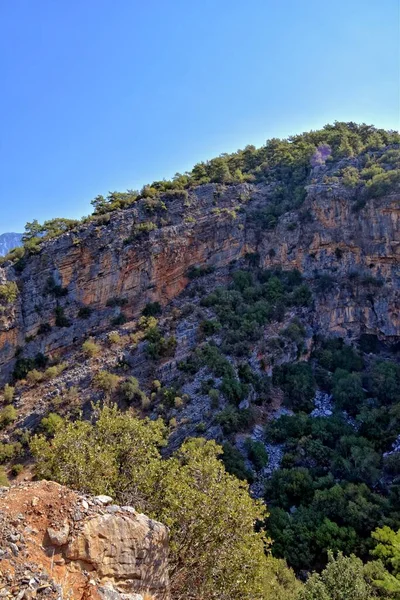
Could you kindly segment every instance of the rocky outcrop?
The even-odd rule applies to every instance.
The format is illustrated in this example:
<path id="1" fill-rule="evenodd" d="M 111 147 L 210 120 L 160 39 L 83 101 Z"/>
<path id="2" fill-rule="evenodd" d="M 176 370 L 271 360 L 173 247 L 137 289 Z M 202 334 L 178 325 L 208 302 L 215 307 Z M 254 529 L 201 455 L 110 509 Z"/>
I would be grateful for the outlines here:
<path id="1" fill-rule="evenodd" d="M 46 590 L 46 597 L 67 597 L 72 599 L 135 600 L 151 599 L 158 600 L 169 600 L 168 559 L 168 531 L 165 526 L 152 520 L 130 507 L 121 507 L 111 504 L 112 499 L 107 497 L 85 497 L 53 482 L 42 481 L 37 483 L 21 484 L 10 489 L 2 488 L 0 495 L 0 520 L 2 532 L 0 543 L 0 597 L 14 597 L 12 592 L 26 590 L 25 595 L 18 595 L 18 599 L 40 597 L 40 589 Z"/>
<path id="2" fill-rule="evenodd" d="M 366 200 L 365 207 L 357 207 L 354 192 L 340 184 L 323 184 L 324 168 L 319 167 L 307 189 L 307 197 L 301 209 L 283 214 L 274 229 L 262 229 L 256 213 L 271 202 L 271 190 L 268 186 L 245 184 L 226 186 L 211 184 L 200 186 L 183 195 L 165 200 L 166 208 L 150 215 L 142 201 L 130 209 L 113 212 L 107 223 L 93 222 L 45 244 L 39 253 L 30 257 L 21 273 L 17 274 L 12 266 L 0 267 L 0 285 L 11 280 L 16 280 L 20 291 L 19 298 L 0 315 L 0 371 L 4 379 L 11 370 L 18 347 L 24 346 L 24 356 L 33 356 L 40 351 L 47 354 L 67 348 L 96 331 L 110 326 L 110 321 L 123 312 L 126 318 L 138 316 L 147 302 L 158 301 L 165 305 L 186 287 L 188 269 L 194 265 L 207 265 L 218 269 L 250 253 L 256 253 L 264 267 L 298 268 L 312 284 L 322 277 L 330 277 L 331 286 L 319 292 L 314 321 L 314 329 L 352 337 L 368 332 L 393 343 L 400 334 L 400 294 L 399 263 L 400 259 L 399 194 L 394 193 L 383 198 Z M 139 229 L 151 219 L 157 227 L 147 232 Z M 84 319 L 80 317 L 82 307 L 91 308 Z"/>

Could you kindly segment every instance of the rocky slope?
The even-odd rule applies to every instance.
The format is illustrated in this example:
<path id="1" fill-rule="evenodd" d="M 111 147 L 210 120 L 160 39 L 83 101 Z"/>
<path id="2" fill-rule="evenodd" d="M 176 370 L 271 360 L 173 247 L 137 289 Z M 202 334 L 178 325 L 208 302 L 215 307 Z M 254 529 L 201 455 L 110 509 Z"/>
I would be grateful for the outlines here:
<path id="1" fill-rule="evenodd" d="M 357 208 L 354 192 L 342 183 L 326 183 L 329 167 L 315 167 L 309 182 L 306 199 L 301 209 L 283 214 L 273 230 L 261 227 L 260 213 L 270 204 L 271 187 L 264 184 L 244 184 L 232 185 L 208 184 L 192 189 L 186 197 L 169 198 L 166 209 L 152 216 L 153 229 L 144 232 L 150 217 L 143 201 L 133 208 L 114 212 L 106 224 L 93 222 L 44 244 L 40 251 L 28 259 L 21 273 L 6 263 L 0 270 L 0 286 L 15 280 L 18 287 L 18 297 L 4 308 L 0 321 L 0 368 L 3 381 L 11 373 L 18 347 L 24 346 L 24 357 L 33 356 L 39 352 L 49 354 L 69 348 L 90 334 L 110 327 L 110 320 L 123 313 L 126 319 L 137 317 L 147 302 L 158 301 L 164 306 L 178 295 L 188 283 L 188 270 L 194 266 L 221 268 L 242 257 L 254 254 L 262 267 L 298 268 L 309 281 L 329 280 L 329 290 L 319 296 L 313 319 L 314 331 L 333 332 L 352 339 L 366 332 L 395 343 L 400 331 L 399 310 L 400 306 L 399 275 L 400 244 L 399 207 L 400 192 L 395 189 L 381 198 L 366 198 L 363 207 Z M 80 318 L 83 307 L 88 307 L 87 319 Z"/>
<path id="2" fill-rule="evenodd" d="M 167 555 L 168 551 L 168 532 L 166 527 L 138 513 L 131 507 L 120 507 L 112 504 L 112 499 L 106 496 L 90 497 L 83 496 L 52 482 L 43 481 L 38 483 L 23 483 L 9 489 L 0 488 L 0 559 L 0 598 L 60 598 L 94 600 L 169 600 L 169 592 Z"/>

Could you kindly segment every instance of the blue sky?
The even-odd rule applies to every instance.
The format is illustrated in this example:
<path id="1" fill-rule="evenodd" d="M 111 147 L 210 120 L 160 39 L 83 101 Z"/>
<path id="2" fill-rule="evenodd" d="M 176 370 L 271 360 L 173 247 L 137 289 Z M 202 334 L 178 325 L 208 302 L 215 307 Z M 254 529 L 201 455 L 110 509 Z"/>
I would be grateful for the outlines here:
<path id="1" fill-rule="evenodd" d="M 338 120 L 350 120 L 399 129 L 399 0 L 337 0 L 327 3 L 317 0 L 165 0 L 1 0 L 0 9 L 1 134 L 0 139 L 0 232 L 23 230 L 25 222 L 36 218 L 40 221 L 57 216 L 79 217 L 90 212 L 90 199 L 111 190 L 124 190 L 189 169 L 195 163 L 252 143 L 259 146 L 272 136 L 284 137 Z"/>

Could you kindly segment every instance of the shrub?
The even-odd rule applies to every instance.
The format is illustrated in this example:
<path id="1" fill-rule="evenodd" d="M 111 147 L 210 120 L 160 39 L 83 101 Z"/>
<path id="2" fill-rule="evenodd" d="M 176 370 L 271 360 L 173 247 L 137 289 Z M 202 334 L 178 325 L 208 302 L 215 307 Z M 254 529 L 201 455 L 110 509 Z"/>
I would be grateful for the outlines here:
<path id="1" fill-rule="evenodd" d="M 26 377 L 29 383 L 33 384 L 41 382 L 43 379 L 43 373 L 37 370 L 38 369 L 33 369 L 27 373 Z"/>
<path id="2" fill-rule="evenodd" d="M 108 333 L 107 338 L 107 339 L 111 346 L 112 345 L 119 345 L 122 343 L 122 339 L 118 332 L 114 332 L 116 331 Z"/>
<path id="3" fill-rule="evenodd" d="M 24 467 L 22 464 L 18 463 L 19 464 L 14 464 L 11 469 L 11 474 L 15 477 L 17 476 L 23 471 Z"/>
<path id="4" fill-rule="evenodd" d="M 63 419 L 59 415 L 55 413 L 50 413 L 40 421 L 40 429 L 45 433 L 46 437 L 50 437 L 54 436 L 59 427 L 61 427 L 63 423 Z"/>
<path id="5" fill-rule="evenodd" d="M 285 393 L 285 398 L 287 405 L 295 410 L 301 410 L 307 412 L 313 409 L 313 400 L 315 393 L 316 385 L 310 365 L 302 362 L 302 363 L 287 364 L 277 367 L 273 370 L 273 384 L 282 387 Z"/>
<path id="6" fill-rule="evenodd" d="M 10 485 L 5 471 L 3 467 L 0 467 L 0 487 L 9 487 L 9 485 Z"/>
<path id="7" fill-rule="evenodd" d="M 161 314 L 162 310 L 161 306 L 159 302 L 148 302 L 142 312 L 143 317 L 144 316 L 157 316 Z"/>
<path id="8" fill-rule="evenodd" d="M 8 462 L 12 460 L 21 453 L 22 447 L 21 443 L 17 442 L 13 443 L 0 443 L 0 463 L 4 463 Z"/>
<path id="9" fill-rule="evenodd" d="M 129 404 L 135 403 L 143 405 L 144 402 L 145 404 L 146 394 L 140 389 L 138 380 L 134 377 L 131 376 L 125 381 L 121 384 L 119 389 L 121 393 L 123 400 Z"/>
<path id="10" fill-rule="evenodd" d="M 96 343 L 91 339 L 87 339 L 84 343 L 83 342 L 82 349 L 86 356 L 91 357 L 91 358 L 97 356 L 101 351 L 101 346 Z"/>
<path id="11" fill-rule="evenodd" d="M 14 387 L 8 384 L 6 384 L 3 390 L 3 399 L 6 405 L 7 404 L 11 404 L 13 400 L 15 391 Z"/>
<path id="12" fill-rule="evenodd" d="M 65 312 L 63 307 L 59 306 L 57 306 L 55 310 L 55 325 L 59 327 L 70 327 L 71 325 L 71 321 L 65 316 Z"/>
<path id="13" fill-rule="evenodd" d="M 47 281 L 45 292 L 52 294 L 57 298 L 60 298 L 65 296 L 68 295 L 68 288 L 64 287 L 60 286 L 62 285 L 57 284 L 53 277 L 49 277 Z"/>
<path id="14" fill-rule="evenodd" d="M 222 460 L 227 471 L 242 480 L 246 480 L 249 482 L 253 482 L 253 476 L 250 470 L 246 467 L 244 459 L 242 454 L 235 446 L 228 442 L 223 443 L 223 449 Z"/>
<path id="15" fill-rule="evenodd" d="M 14 282 L 7 282 L 7 283 L 0 285 L 0 302 L 7 304 L 13 304 L 16 300 L 19 294 L 19 290 L 17 284 Z"/>
<path id="16" fill-rule="evenodd" d="M 38 335 L 43 335 L 49 333 L 51 330 L 52 329 L 50 324 L 48 323 L 41 323 L 38 330 Z"/>
<path id="17" fill-rule="evenodd" d="M 218 332 L 221 328 L 221 324 L 216 320 L 205 320 L 200 323 L 200 329 L 202 332 L 206 337 L 211 336 Z"/>
<path id="18" fill-rule="evenodd" d="M 261 441 L 257 441 L 247 437 L 245 444 L 249 460 L 254 464 L 256 471 L 260 471 L 267 465 L 268 461 L 268 455 L 264 445 Z"/>
<path id="19" fill-rule="evenodd" d="M 46 356 L 39 352 L 34 358 L 18 358 L 15 365 L 13 373 L 14 379 L 18 380 L 25 378 L 28 372 L 36 368 L 43 368 L 46 364 L 48 360 Z"/>
<path id="20" fill-rule="evenodd" d="M 81 306 L 78 312 L 78 318 L 87 319 L 91 316 L 92 312 L 93 312 L 91 307 L 87 306 Z"/>
<path id="21" fill-rule="evenodd" d="M 108 394 L 113 393 L 117 388 L 120 381 L 120 377 L 114 374 L 110 373 L 106 371 L 100 371 L 94 375 L 93 382 L 95 387 L 103 391 Z"/>
<path id="22" fill-rule="evenodd" d="M 108 307 L 122 307 L 127 305 L 128 304 L 128 300 L 126 298 L 122 297 L 112 297 L 107 300 L 106 305 Z"/>
<path id="23" fill-rule="evenodd" d="M 195 279 L 211 273 L 216 269 L 213 266 L 209 265 L 203 265 L 199 266 L 191 266 L 188 271 L 186 276 L 190 279 Z"/>
<path id="24" fill-rule="evenodd" d="M 122 313 L 111 319 L 111 324 L 114 326 L 120 326 L 126 323 L 127 321 L 127 317 Z"/>
<path id="25" fill-rule="evenodd" d="M 13 422 L 17 419 L 17 412 L 15 408 L 11 405 L 9 405 L 0 410 L 0 429 L 4 428 L 5 427 Z"/>

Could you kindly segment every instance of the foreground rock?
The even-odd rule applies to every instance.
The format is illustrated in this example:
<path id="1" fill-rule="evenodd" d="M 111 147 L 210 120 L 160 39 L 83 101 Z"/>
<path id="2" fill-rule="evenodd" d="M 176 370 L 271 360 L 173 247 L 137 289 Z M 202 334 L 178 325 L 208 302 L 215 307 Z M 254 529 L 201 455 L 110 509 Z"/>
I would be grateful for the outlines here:
<path id="1" fill-rule="evenodd" d="M 83 496 L 53 482 L 43 482 L 21 484 L 10 489 L 0 488 L 0 598 L 13 598 L 24 599 L 39 598 L 101 600 L 169 600 L 168 561 L 168 531 L 166 527 L 136 512 L 133 508 L 107 504 L 100 498 Z"/>

